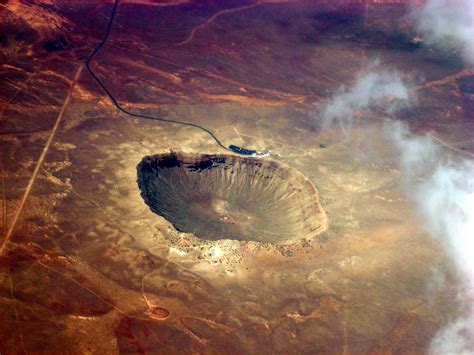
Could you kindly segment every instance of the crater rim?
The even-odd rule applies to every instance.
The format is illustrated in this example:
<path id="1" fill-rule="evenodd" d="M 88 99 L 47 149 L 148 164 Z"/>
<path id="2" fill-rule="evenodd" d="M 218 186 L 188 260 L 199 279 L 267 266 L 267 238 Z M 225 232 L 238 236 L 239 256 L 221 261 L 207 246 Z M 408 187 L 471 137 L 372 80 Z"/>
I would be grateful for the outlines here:
<path id="1" fill-rule="evenodd" d="M 234 240 L 245 242 L 269 243 L 275 245 L 290 245 L 305 240 L 312 239 L 328 228 L 326 214 L 320 203 L 317 189 L 309 179 L 296 169 L 274 160 L 228 154 L 189 153 L 179 151 L 145 156 L 137 166 L 137 181 L 141 195 L 151 211 L 165 219 L 179 232 L 192 234 L 201 241 Z M 247 207 L 243 202 L 247 197 L 250 200 Z M 175 190 L 172 197 L 167 189 Z"/>

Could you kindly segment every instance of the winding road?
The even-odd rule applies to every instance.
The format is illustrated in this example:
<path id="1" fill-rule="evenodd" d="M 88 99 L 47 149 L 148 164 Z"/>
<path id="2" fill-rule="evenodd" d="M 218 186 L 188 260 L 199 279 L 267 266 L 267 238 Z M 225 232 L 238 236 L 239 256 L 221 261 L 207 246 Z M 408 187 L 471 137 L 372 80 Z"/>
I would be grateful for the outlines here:
<path id="1" fill-rule="evenodd" d="M 105 46 L 110 35 L 113 23 L 119 3 L 119 1 L 115 0 L 111 15 L 104 35 L 102 39 L 99 43 L 86 59 L 85 64 L 88 71 L 93 78 L 106 94 L 118 110 L 132 117 L 145 119 L 158 121 L 183 125 L 199 129 L 210 135 L 219 146 L 225 150 L 232 151 L 223 144 L 211 130 L 197 124 L 176 120 L 162 118 L 154 116 L 138 114 L 127 110 L 120 104 L 110 91 L 92 69 L 91 63 L 97 53 Z"/>

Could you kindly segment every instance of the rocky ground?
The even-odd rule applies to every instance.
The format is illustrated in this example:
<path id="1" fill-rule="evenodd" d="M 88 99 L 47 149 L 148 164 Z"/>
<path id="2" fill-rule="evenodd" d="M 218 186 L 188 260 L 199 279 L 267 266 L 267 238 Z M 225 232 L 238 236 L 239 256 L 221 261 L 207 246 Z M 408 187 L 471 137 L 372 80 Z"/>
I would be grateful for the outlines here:
<path id="1" fill-rule="evenodd" d="M 399 169 L 390 148 L 378 133 L 384 114 L 376 106 L 360 114 L 360 124 L 349 134 L 339 126 L 323 130 L 316 113 L 337 88 L 353 83 L 357 71 L 375 58 L 415 78 L 418 104 L 415 109 L 400 111 L 398 119 L 409 123 L 415 131 L 432 135 L 446 152 L 469 157 L 474 153 L 472 114 L 474 73 L 456 57 L 412 42 L 416 34 L 406 16 L 408 8 L 404 3 L 355 2 L 334 6 L 325 2 L 229 1 L 192 4 L 185 1 L 157 2 L 160 6 L 149 6 L 145 0 L 121 3 L 109 42 L 92 66 L 127 110 L 200 124 L 212 130 L 224 143 L 273 151 L 265 160 L 279 163 L 303 174 L 315 186 L 327 218 L 326 231 L 287 245 L 231 239 L 207 240 L 176 230 L 172 223 L 152 212 L 141 196 L 137 180 L 137 166 L 144 157 L 173 151 L 202 154 L 224 154 L 209 136 L 194 128 L 132 118 L 118 112 L 85 70 L 83 60 L 102 36 L 111 8 L 111 3 L 34 1 L 3 1 L 0 7 L 0 47 L 2 246 L 0 253 L 0 351 L 188 352 L 335 352 L 339 353 L 422 352 L 438 329 L 458 314 L 458 279 L 448 255 L 424 232 L 414 207 L 401 191 Z M 368 145 L 375 149 L 369 158 L 365 152 Z M 441 285 L 439 276 L 451 281 Z"/>

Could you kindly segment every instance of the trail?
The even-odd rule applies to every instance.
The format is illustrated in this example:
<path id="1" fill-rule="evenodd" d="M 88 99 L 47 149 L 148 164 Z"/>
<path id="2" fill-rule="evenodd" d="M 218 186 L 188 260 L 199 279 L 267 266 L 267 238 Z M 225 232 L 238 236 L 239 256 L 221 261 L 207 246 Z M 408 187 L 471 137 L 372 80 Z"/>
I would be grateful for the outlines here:
<path id="1" fill-rule="evenodd" d="M 474 154 L 455 147 L 451 144 L 443 140 L 432 133 L 430 132 L 426 132 L 427 135 L 432 138 L 440 144 L 446 147 L 447 148 L 462 154 L 463 155 L 473 158 L 474 158 Z"/>
<path id="2" fill-rule="evenodd" d="M 38 160 L 36 164 L 35 168 L 24 193 L 19 206 L 8 230 L 1 245 L 0 250 L 0 257 L 3 255 L 5 248 L 11 237 L 16 226 L 16 224 L 32 188 L 43 162 L 53 140 L 60 123 L 63 117 L 70 100 L 76 83 L 82 71 L 83 66 L 81 65 L 78 69 L 75 75 L 72 83 L 69 89 L 65 100 L 58 115 L 55 123 L 52 129 L 48 139 Z"/>
<path id="3" fill-rule="evenodd" d="M 161 269 L 166 267 L 169 263 L 170 262 L 169 259 L 166 263 L 152 271 L 146 274 L 142 277 L 141 284 L 141 291 L 142 297 L 145 302 L 147 305 L 149 311 L 151 311 L 152 310 L 154 306 L 148 299 L 145 292 L 145 279 Z"/>
<path id="4" fill-rule="evenodd" d="M 15 316 L 17 324 L 18 322 L 19 324 L 20 320 L 16 302 L 16 299 L 14 293 L 14 289 L 11 274 L 9 269 L 7 267 L 7 272 L 9 280 L 10 295 L 12 300 Z M 22 327 L 18 325 L 18 329 L 21 345 L 23 350 L 25 354 L 27 353 L 26 348 L 24 342 L 23 333 L 21 328 Z"/>
<path id="5" fill-rule="evenodd" d="M 288 94 L 284 98 L 276 93 L 268 89 L 258 89 L 261 91 L 268 94 L 279 97 L 279 99 L 269 99 L 242 95 L 230 94 L 212 94 L 195 90 L 195 94 L 205 99 L 212 101 L 216 101 L 237 102 L 243 104 L 248 104 L 274 107 L 279 106 L 283 106 L 291 104 L 304 104 L 303 101 L 307 98 L 304 96 L 299 96 Z M 168 80 L 177 86 L 183 89 L 190 89 L 182 83 L 182 79 L 178 75 L 164 71 L 160 69 L 148 66 L 142 63 L 136 62 L 129 59 L 121 58 L 116 60 L 130 67 L 135 67 L 148 72 L 156 74 Z M 219 76 L 214 74 L 204 73 L 207 75 L 222 81 L 230 82 L 235 85 L 240 85 L 236 82 Z M 245 84 L 240 84 L 241 88 L 245 86 Z M 124 104 L 123 106 L 128 106 Z"/>
<path id="6" fill-rule="evenodd" d="M 102 296 L 92 289 L 79 281 L 68 273 L 50 266 L 45 263 L 38 258 L 31 255 L 31 250 L 24 246 L 12 242 L 16 248 L 12 249 L 10 245 L 6 247 L 11 250 L 11 252 L 22 257 L 30 259 L 43 268 L 59 275 L 69 280 L 101 301 L 111 307 L 120 314 L 126 317 L 135 319 L 140 320 L 145 320 L 149 319 L 145 317 L 141 317 L 131 314 L 130 314 Z M 49 256 L 49 251 L 45 249 L 40 247 L 39 245 L 33 244 L 34 247 L 40 250 L 46 254 L 43 255 Z M 74 258 L 68 258 L 68 261 L 72 263 L 76 263 Z M 19 252 L 20 249 L 26 252 L 26 253 Z M 47 260 L 51 260 L 51 257 L 48 257 Z"/>
<path id="7" fill-rule="evenodd" d="M 0 112 L 0 118 L 2 118 L 6 109 L 11 102 L 23 91 L 24 91 L 28 84 L 32 79 L 34 75 L 34 73 L 32 74 L 30 74 L 28 78 L 24 83 L 23 87 L 18 87 L 16 92 L 12 95 L 8 101 L 4 102 L 2 106 L 3 106 Z"/>
<path id="8" fill-rule="evenodd" d="M 3 162 L 3 158 L 0 158 L 1 165 L 2 181 L 2 218 L 3 230 L 2 237 L 6 237 L 7 229 L 7 206 L 5 190 L 5 174 Z"/>
<path id="9" fill-rule="evenodd" d="M 421 84 L 417 86 L 417 90 L 429 88 L 440 85 L 448 84 L 450 83 L 454 80 L 465 76 L 473 73 L 474 71 L 473 69 L 466 69 L 438 80 L 428 81 Z"/>
<path id="10" fill-rule="evenodd" d="M 140 51 L 140 52 L 133 51 L 132 49 L 114 44 L 109 44 L 110 47 L 125 51 L 142 56 L 152 58 L 164 63 L 169 64 L 182 71 L 187 72 L 192 72 L 234 85 L 237 88 L 249 89 L 258 92 L 276 97 L 283 101 L 283 100 L 288 104 L 300 104 L 304 106 L 313 108 L 313 106 L 302 102 L 311 98 L 321 98 L 320 96 L 313 93 L 297 93 L 297 94 L 281 91 L 271 88 L 253 86 L 253 85 L 235 80 L 214 72 L 200 68 L 191 68 L 183 67 L 177 63 L 152 54 Z M 178 75 L 159 70 L 160 73 L 156 72 L 161 76 L 171 75 L 172 77 L 181 79 Z M 157 68 L 150 69 L 148 66 L 144 69 L 153 71 Z M 335 82 L 334 79 L 328 78 L 328 80 Z M 278 82 L 279 87 L 283 85 Z M 137 65 L 135 61 L 132 65 Z"/>
<path id="11" fill-rule="evenodd" d="M 181 46 L 190 43 L 193 39 L 197 31 L 198 31 L 206 27 L 216 20 L 219 17 L 226 14 L 232 13 L 249 9 L 265 3 L 288 3 L 295 2 L 295 0 L 259 0 L 252 4 L 232 8 L 219 11 L 206 20 L 205 22 L 193 28 L 187 38 L 183 41 L 176 44 L 176 45 Z"/>
<path id="12" fill-rule="evenodd" d="M 348 313 L 347 306 L 345 306 L 344 309 L 344 315 L 342 323 L 343 327 L 343 342 L 342 355 L 348 355 L 350 354 L 349 350 L 348 337 L 348 326 L 347 322 L 348 318 Z"/>
<path id="13" fill-rule="evenodd" d="M 432 88 L 436 86 L 450 84 L 455 80 L 474 73 L 474 70 L 470 68 L 466 69 L 438 80 L 428 81 L 417 86 L 417 90 L 427 89 L 428 88 Z M 429 136 L 442 145 L 449 149 L 461 154 L 469 157 L 474 158 L 474 154 L 464 150 L 457 148 L 451 144 L 440 138 L 431 132 L 424 132 Z"/>
<path id="14" fill-rule="evenodd" d="M 203 23 L 193 28 L 189 35 L 188 36 L 185 40 L 176 44 L 176 45 L 180 46 L 185 45 L 191 42 L 195 36 L 196 32 L 206 27 L 216 20 L 219 17 L 223 15 L 235 12 L 241 11 L 252 8 L 261 4 L 262 4 L 262 1 L 256 1 L 258 2 L 252 4 L 228 9 L 222 10 L 216 13 L 209 18 Z"/>

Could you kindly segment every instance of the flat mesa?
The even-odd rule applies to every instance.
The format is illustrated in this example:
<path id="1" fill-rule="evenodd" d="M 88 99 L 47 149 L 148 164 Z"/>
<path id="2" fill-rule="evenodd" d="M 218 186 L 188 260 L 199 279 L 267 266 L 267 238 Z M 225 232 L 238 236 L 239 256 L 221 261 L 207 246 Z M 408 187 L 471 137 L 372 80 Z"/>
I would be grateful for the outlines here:
<path id="1" fill-rule="evenodd" d="M 326 216 L 320 205 L 317 192 L 313 184 L 306 178 L 295 170 L 272 161 L 229 155 L 217 155 L 172 153 L 145 157 L 138 166 L 138 183 L 143 199 L 152 211 L 170 221 L 177 230 L 194 234 L 199 238 L 208 240 L 231 239 L 245 241 L 267 242 L 277 244 L 291 244 L 300 239 L 314 237 L 326 227 Z"/>

